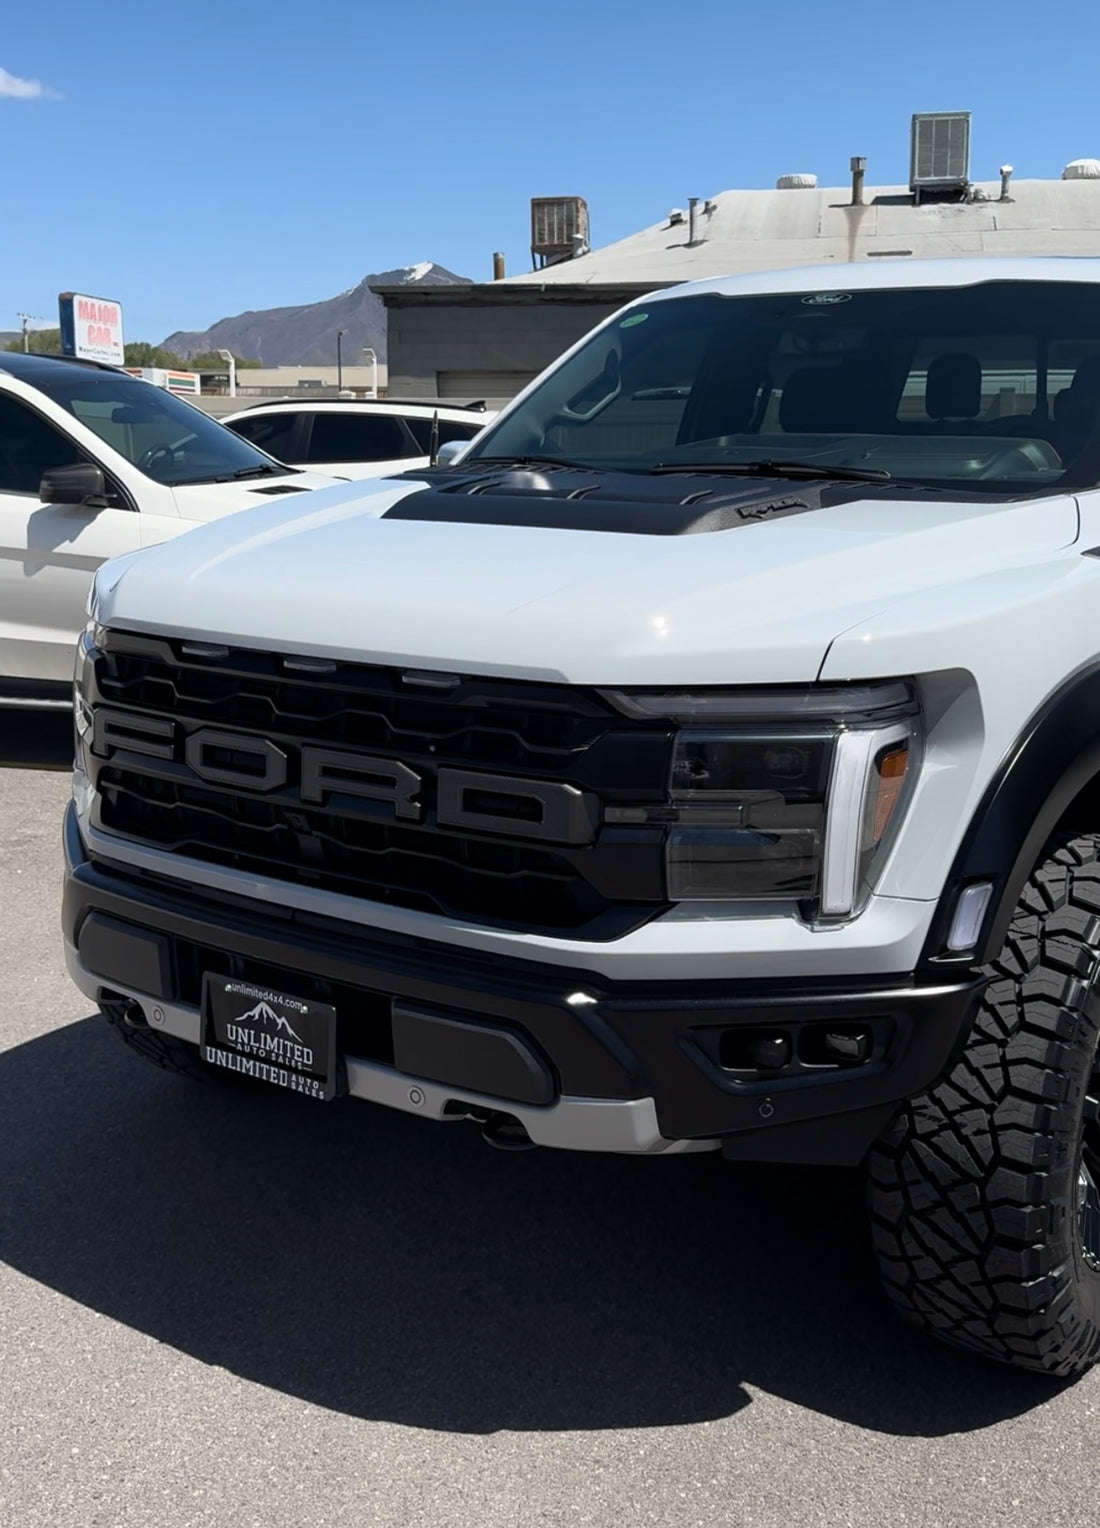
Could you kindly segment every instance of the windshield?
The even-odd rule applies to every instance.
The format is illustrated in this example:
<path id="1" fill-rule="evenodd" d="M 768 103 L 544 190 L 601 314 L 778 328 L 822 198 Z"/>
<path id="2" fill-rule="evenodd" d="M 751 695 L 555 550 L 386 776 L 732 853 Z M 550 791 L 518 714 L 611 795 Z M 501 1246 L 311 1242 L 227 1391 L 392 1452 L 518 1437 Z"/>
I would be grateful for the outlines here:
<path id="1" fill-rule="evenodd" d="M 181 398 L 142 380 L 111 371 L 82 371 L 35 384 L 124 458 L 156 481 L 170 486 L 228 480 L 235 477 L 288 475 L 287 469 Z"/>
<path id="2" fill-rule="evenodd" d="M 643 472 L 760 462 L 864 470 L 907 482 L 999 495 L 1096 484 L 1100 477 L 1100 284 L 999 281 L 970 287 L 732 296 L 705 294 L 642 302 L 594 333 L 576 354 L 544 379 L 520 406 L 486 431 L 461 463 L 532 456 L 598 468 Z"/>

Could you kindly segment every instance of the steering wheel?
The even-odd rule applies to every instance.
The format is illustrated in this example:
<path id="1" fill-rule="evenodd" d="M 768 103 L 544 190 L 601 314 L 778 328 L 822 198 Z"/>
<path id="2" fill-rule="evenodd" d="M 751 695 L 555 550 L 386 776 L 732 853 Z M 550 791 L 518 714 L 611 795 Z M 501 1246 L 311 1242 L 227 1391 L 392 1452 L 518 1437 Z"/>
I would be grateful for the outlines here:
<path id="1" fill-rule="evenodd" d="M 162 444 L 158 444 L 149 448 L 141 455 L 136 464 L 139 470 L 150 472 L 155 464 L 162 461 L 171 464 L 175 459 L 173 448 Z"/>

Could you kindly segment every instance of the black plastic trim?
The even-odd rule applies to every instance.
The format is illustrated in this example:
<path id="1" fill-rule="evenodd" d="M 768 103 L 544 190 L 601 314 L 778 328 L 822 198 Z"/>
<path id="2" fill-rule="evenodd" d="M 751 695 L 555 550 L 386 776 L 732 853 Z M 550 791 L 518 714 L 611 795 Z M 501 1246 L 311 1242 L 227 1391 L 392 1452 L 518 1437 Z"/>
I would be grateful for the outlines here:
<path id="1" fill-rule="evenodd" d="M 278 989 L 353 1009 L 352 1027 L 341 1040 L 345 1052 L 393 1065 L 402 1045 L 393 1035 L 393 1010 L 410 1009 L 512 1034 L 533 1056 L 541 1057 L 562 1095 L 617 1100 L 653 1097 L 662 1134 L 671 1139 L 754 1135 L 754 1155 L 783 1151 L 789 1125 L 810 1124 L 803 1161 L 849 1160 L 859 1144 L 870 1145 L 850 1123 L 832 1142 L 832 1122 L 859 1113 L 870 1125 L 899 1100 L 921 1092 L 943 1072 L 965 1039 L 986 982 L 969 974 L 954 983 L 923 987 L 909 974 L 869 980 L 610 982 L 596 973 L 521 959 L 509 960 L 239 898 L 218 897 L 184 883 L 170 884 L 87 858 L 71 807 L 65 829 L 67 870 L 62 922 L 67 939 L 77 946 L 88 917 L 103 915 L 170 941 L 176 1000 L 194 1007 L 203 970 L 267 980 Z M 869 1065 L 776 1079 L 728 1073 L 715 1063 L 705 1031 L 734 1026 L 800 1027 L 812 1021 L 850 1025 L 865 1019 L 891 1035 L 888 1047 Z M 466 1088 L 488 1095 L 505 1062 L 500 1050 L 485 1074 L 470 1072 Z M 109 990 L 137 989 L 133 970 L 121 967 L 100 973 Z M 506 1067 L 515 1097 L 515 1056 Z"/>
<path id="2" fill-rule="evenodd" d="M 525 1039 L 509 1028 L 470 1021 L 459 1015 L 436 1012 L 397 1002 L 392 1008 L 394 1067 L 406 1075 L 533 1106 L 550 1105 L 558 1093 L 552 1070 Z"/>
<path id="3" fill-rule="evenodd" d="M 120 970 L 126 971 L 133 986 L 143 993 L 167 1001 L 173 992 L 170 940 L 166 936 L 99 912 L 92 912 L 83 920 L 76 945 L 82 962 L 90 972 L 108 979 Z"/>
<path id="4" fill-rule="evenodd" d="M 790 495 L 788 482 L 758 485 L 732 503 L 678 488 L 677 499 L 647 500 L 640 497 L 601 497 L 575 489 L 570 496 L 546 493 L 451 492 L 430 488 L 402 499 L 381 517 L 387 519 L 664 536 L 705 533 L 745 527 L 759 522 L 808 512 L 817 506 Z"/>

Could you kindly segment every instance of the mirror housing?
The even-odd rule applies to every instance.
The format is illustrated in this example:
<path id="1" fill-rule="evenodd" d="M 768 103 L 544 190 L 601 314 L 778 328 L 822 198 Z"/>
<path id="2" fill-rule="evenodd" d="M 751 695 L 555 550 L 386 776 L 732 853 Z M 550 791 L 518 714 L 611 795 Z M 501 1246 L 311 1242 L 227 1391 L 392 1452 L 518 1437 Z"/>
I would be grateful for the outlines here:
<path id="1" fill-rule="evenodd" d="M 438 448 L 436 465 L 441 467 L 450 466 L 465 452 L 472 442 L 468 440 L 452 440 L 443 444 Z"/>
<path id="2" fill-rule="evenodd" d="M 39 487 L 39 499 L 41 503 L 52 505 L 82 505 L 93 508 L 102 508 L 108 505 L 108 493 L 105 476 L 101 468 L 91 463 L 77 463 L 72 465 L 48 469 L 42 476 Z"/>

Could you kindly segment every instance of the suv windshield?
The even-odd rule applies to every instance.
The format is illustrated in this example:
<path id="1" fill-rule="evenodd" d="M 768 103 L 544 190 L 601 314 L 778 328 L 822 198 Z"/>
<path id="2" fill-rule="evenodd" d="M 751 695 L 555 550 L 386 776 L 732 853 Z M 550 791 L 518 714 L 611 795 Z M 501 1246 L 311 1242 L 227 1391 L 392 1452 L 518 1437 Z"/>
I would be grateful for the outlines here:
<path id="1" fill-rule="evenodd" d="M 866 290 L 739 296 L 700 294 L 640 303 L 602 328 L 467 453 L 462 470 L 479 460 L 526 458 L 634 472 L 755 463 L 801 463 L 805 469 L 856 468 L 921 485 L 1003 495 L 1097 484 L 1100 472 L 1100 283 L 996 281 L 962 288 Z"/>
<path id="2" fill-rule="evenodd" d="M 115 372 L 80 372 L 36 382 L 36 386 L 141 471 L 157 481 L 170 486 L 228 480 L 235 477 L 287 475 L 290 471 L 185 401 L 149 383 Z"/>

